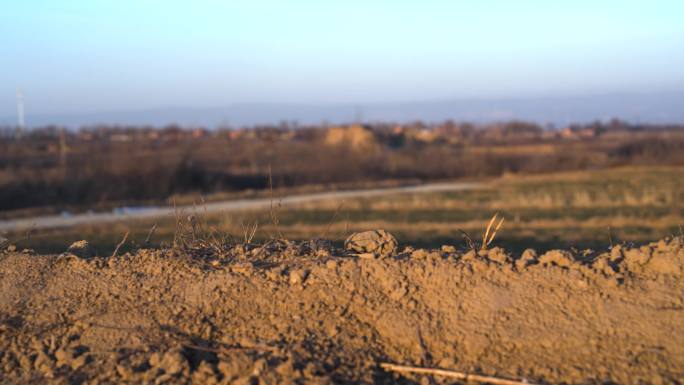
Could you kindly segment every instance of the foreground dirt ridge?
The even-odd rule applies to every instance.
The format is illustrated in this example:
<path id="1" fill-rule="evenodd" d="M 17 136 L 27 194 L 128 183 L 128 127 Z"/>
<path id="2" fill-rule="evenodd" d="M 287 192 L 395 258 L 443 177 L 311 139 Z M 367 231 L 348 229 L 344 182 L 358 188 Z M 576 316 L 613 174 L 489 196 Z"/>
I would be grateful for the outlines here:
<path id="1" fill-rule="evenodd" d="M 278 240 L 261 246 L 237 245 L 218 252 L 200 248 L 183 250 L 144 250 L 112 258 L 92 257 L 76 250 L 59 255 L 38 256 L 30 252 L 0 252 L 0 384 L 29 383 L 100 384 L 128 383 L 267 384 L 290 383 L 454 383 L 445 379 L 387 372 L 379 366 L 383 362 L 442 368 L 540 383 L 594 384 L 684 383 L 684 239 L 674 237 L 637 248 L 617 246 L 604 253 L 574 253 L 557 249 L 540 255 L 531 249 L 515 257 L 496 247 L 487 251 L 460 251 L 448 246 L 438 250 L 407 249 L 378 255 L 340 250 L 323 241 L 296 243 Z"/>

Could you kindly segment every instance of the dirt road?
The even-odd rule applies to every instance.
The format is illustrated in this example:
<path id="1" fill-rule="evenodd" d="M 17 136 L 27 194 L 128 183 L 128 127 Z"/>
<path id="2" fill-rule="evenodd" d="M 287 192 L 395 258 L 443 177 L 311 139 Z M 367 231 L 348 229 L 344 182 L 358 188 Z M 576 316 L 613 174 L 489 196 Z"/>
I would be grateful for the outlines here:
<path id="1" fill-rule="evenodd" d="M 55 215 L 13 219 L 0 221 L 0 232 L 7 231 L 19 231 L 31 229 L 40 229 L 109 223 L 125 220 L 136 220 L 156 218 L 173 215 L 175 208 L 169 206 L 158 206 L 156 207 L 141 207 L 116 209 L 110 212 Z M 429 184 L 414 186 L 360 190 L 345 190 L 278 197 L 278 201 L 283 205 L 291 205 L 315 201 L 379 196 L 392 194 L 447 191 L 460 191 L 481 188 L 484 184 L 467 182 L 454 182 L 448 183 Z M 268 208 L 271 204 L 271 198 L 261 198 L 257 199 L 241 199 L 228 201 L 207 203 L 201 207 L 201 211 L 211 213 L 244 210 L 255 210 Z M 176 207 L 176 209 L 187 212 L 197 210 L 196 206 L 189 205 Z"/>

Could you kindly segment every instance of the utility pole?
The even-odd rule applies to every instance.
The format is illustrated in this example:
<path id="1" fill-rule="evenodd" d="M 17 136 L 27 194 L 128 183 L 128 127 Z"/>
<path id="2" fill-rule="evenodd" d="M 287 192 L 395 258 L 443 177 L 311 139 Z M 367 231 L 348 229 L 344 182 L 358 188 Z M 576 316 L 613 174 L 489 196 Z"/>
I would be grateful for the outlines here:
<path id="1" fill-rule="evenodd" d="M 22 136 L 22 133 L 25 127 L 24 104 L 23 95 L 21 90 L 17 90 L 16 94 L 17 102 L 17 136 L 20 137 Z"/>
<path id="2" fill-rule="evenodd" d="M 66 174 L 67 164 L 67 150 L 68 152 L 67 142 L 66 131 L 64 127 L 60 127 L 59 136 L 60 161 L 60 167 L 62 172 Z"/>

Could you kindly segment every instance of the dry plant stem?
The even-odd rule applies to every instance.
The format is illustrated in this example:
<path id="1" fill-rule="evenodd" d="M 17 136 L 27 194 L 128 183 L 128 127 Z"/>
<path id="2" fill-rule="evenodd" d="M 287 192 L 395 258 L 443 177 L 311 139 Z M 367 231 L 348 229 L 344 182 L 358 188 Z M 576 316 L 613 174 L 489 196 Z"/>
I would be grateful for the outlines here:
<path id="1" fill-rule="evenodd" d="M 18 243 L 18 242 L 26 240 L 28 244 L 29 243 L 31 239 L 31 235 L 36 231 L 35 226 L 35 224 L 28 229 L 23 237 L 16 238 L 12 240 L 8 239 L 4 239 L 4 241 L 0 241 L 0 245 L 6 244 L 11 245 Z M 1 240 L 3 238 L 1 237 L 0 237 Z"/>
<path id="2" fill-rule="evenodd" d="M 111 256 L 112 258 L 116 256 L 120 248 L 126 241 L 129 235 L 129 231 L 127 231 L 123 237 L 123 238 L 117 245 Z"/>
<path id="3" fill-rule="evenodd" d="M 27 230 L 26 234 L 26 238 L 27 244 L 30 244 L 31 240 L 31 236 L 34 232 L 35 230 L 35 226 L 33 226 Z M 680 230 L 681 232 L 681 227 Z"/>
<path id="4" fill-rule="evenodd" d="M 246 227 L 243 222 L 242 224 L 244 236 L 244 244 L 251 244 L 254 237 L 257 231 L 258 227 L 258 223 L 259 222 L 255 221 L 253 226 L 248 223 Z"/>
<path id="5" fill-rule="evenodd" d="M 215 348 L 203 347 L 192 343 L 188 343 L 182 342 L 181 344 L 186 347 L 197 350 L 214 353 L 225 353 L 230 351 L 241 350 L 267 351 L 274 352 L 276 348 L 268 346 L 263 345 L 257 346 L 241 346 L 223 347 Z"/>
<path id="6" fill-rule="evenodd" d="M 498 231 L 502 225 L 504 221 L 504 217 L 503 216 L 496 226 L 492 232 L 492 227 L 498 217 L 498 212 L 492 218 L 489 223 L 483 235 L 482 250 L 485 250 L 493 241 Z"/>
<path id="7" fill-rule="evenodd" d="M 275 228 L 276 235 L 275 236 L 281 239 L 285 238 L 279 229 L 279 221 L 276 208 L 274 210 L 274 198 L 272 178 L 272 168 L 269 162 L 269 180 L 270 202 L 270 214 L 272 222 Z"/>
<path id="8" fill-rule="evenodd" d="M 613 242 L 612 237 L 611 228 L 609 225 L 607 228 L 609 241 L 610 247 L 613 247 Z"/>
<path id="9" fill-rule="evenodd" d="M 174 248 L 178 247 L 180 230 L 180 213 L 177 207 L 175 196 L 172 201 L 173 205 L 173 211 L 175 223 L 175 228 L 173 242 L 173 246 Z"/>
<path id="10" fill-rule="evenodd" d="M 466 241 L 470 250 L 475 250 L 475 244 L 472 239 L 469 235 L 468 233 L 461 229 L 458 229 L 462 234 L 463 237 Z"/>
<path id="11" fill-rule="evenodd" d="M 147 236 L 144 242 L 144 246 L 148 246 L 152 236 L 156 230 L 157 226 L 156 222 L 151 228 L 147 235 Z"/>
<path id="12" fill-rule="evenodd" d="M 488 242 L 488 246 L 494 240 L 498 231 L 501 227 L 505 219 L 503 216 L 502 217 L 498 224 L 491 235 L 491 236 Z"/>
<path id="13" fill-rule="evenodd" d="M 409 373 L 435 375 L 459 379 L 467 382 L 471 381 L 475 382 L 486 383 L 497 385 L 535 385 L 533 383 L 499 378 L 495 377 L 472 374 L 462 372 L 432 368 L 426 368 L 397 365 L 389 363 L 381 363 L 380 365 L 382 369 L 402 373 Z"/>
<path id="14" fill-rule="evenodd" d="M 320 237 L 321 239 L 325 239 L 328 234 L 331 227 L 341 210 L 345 202 L 343 199 L 338 206 L 327 226 L 325 230 L 321 235 Z"/>

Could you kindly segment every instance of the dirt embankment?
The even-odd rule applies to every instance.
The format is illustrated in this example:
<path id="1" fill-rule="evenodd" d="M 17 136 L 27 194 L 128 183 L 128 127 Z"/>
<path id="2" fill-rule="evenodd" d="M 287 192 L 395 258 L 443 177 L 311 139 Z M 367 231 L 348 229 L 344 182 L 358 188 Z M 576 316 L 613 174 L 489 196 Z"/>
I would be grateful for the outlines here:
<path id="1" fill-rule="evenodd" d="M 556 250 L 539 256 L 531 249 L 516 257 L 496 248 L 486 252 L 459 252 L 448 246 L 440 250 L 408 250 L 384 259 L 350 257 L 323 242 L 271 243 L 264 247 L 235 246 L 219 256 L 211 253 L 146 250 L 113 258 L 80 258 L 74 255 L 42 256 L 16 252 L 0 254 L 0 383 L 199 383 L 273 384 L 280 383 L 444 383 L 445 379 L 389 373 L 378 366 L 382 362 L 443 368 L 541 383 L 680 383 L 684 381 L 684 239 L 674 238 L 638 248 L 615 247 L 608 253 L 585 255 Z"/>

